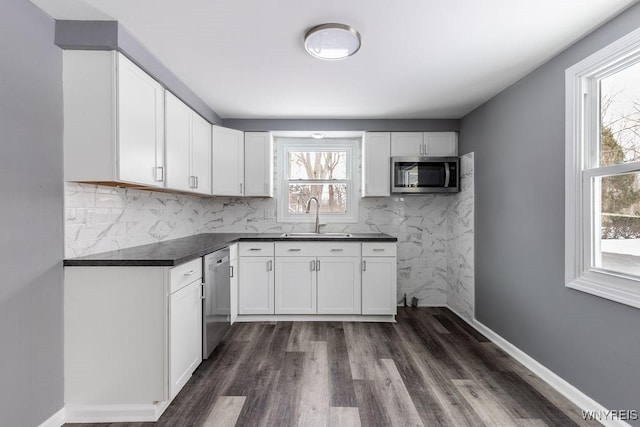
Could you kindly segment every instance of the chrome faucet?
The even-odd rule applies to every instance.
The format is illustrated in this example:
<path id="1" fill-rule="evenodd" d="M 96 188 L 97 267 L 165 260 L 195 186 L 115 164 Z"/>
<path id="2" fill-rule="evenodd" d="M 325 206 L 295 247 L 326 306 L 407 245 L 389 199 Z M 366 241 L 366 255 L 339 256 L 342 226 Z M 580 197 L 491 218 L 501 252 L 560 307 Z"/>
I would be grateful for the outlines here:
<path id="1" fill-rule="evenodd" d="M 317 198 L 315 197 L 310 197 L 307 203 L 306 209 L 306 213 L 309 213 L 310 211 L 311 202 L 314 201 L 316 202 L 316 212 L 315 225 L 315 229 L 314 233 L 318 234 L 320 233 L 319 214 L 319 202 Z"/>

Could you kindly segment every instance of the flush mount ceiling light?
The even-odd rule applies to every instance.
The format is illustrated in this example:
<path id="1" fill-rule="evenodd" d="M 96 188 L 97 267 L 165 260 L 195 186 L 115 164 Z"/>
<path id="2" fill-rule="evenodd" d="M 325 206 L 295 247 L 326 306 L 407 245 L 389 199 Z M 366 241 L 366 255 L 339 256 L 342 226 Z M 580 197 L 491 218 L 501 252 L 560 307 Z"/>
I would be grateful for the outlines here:
<path id="1" fill-rule="evenodd" d="M 335 23 L 327 23 L 312 28 L 306 33 L 304 42 L 305 48 L 309 54 L 319 59 L 328 60 L 337 60 L 346 58 L 354 54 L 360 49 L 361 43 L 360 35 L 357 30 L 347 25 Z"/>

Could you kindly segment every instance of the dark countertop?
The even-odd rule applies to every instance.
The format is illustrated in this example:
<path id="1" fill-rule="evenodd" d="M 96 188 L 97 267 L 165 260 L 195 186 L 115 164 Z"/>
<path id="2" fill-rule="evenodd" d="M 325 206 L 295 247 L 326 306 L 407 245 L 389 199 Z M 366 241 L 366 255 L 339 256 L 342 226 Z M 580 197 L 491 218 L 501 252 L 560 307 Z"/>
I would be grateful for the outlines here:
<path id="1" fill-rule="evenodd" d="M 244 241 L 339 241 L 378 242 L 383 241 L 396 242 L 398 238 L 382 233 L 352 233 L 351 237 L 283 237 L 281 233 L 207 233 L 176 239 L 118 250 L 63 260 L 65 266 L 176 266 L 228 246 L 233 243 Z"/>

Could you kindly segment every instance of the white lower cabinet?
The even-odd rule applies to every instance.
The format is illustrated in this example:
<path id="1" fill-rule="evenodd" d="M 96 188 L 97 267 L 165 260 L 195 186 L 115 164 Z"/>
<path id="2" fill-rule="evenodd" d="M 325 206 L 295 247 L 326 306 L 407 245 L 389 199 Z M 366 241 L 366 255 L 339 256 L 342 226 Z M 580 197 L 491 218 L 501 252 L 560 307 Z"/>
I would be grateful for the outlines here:
<path id="1" fill-rule="evenodd" d="M 273 257 L 239 257 L 239 314 L 274 314 L 274 302 L 273 298 L 274 280 L 274 276 L 272 268 L 273 262 Z"/>
<path id="2" fill-rule="evenodd" d="M 318 257 L 317 262 L 317 314 L 361 314 L 361 285 L 360 256 L 352 256 L 350 257 Z"/>
<path id="3" fill-rule="evenodd" d="M 317 279 L 315 269 L 316 257 L 303 256 L 297 257 L 292 256 L 290 257 L 275 257 L 275 314 L 316 314 L 316 293 Z"/>
<path id="4" fill-rule="evenodd" d="M 170 318 L 170 331 L 169 335 L 170 351 L 169 357 L 170 365 L 170 399 L 174 398 L 187 382 L 196 368 L 202 362 L 202 284 L 201 280 L 197 280 L 170 295 L 170 304 L 169 308 Z"/>
<path id="5" fill-rule="evenodd" d="M 238 244 L 238 314 L 242 315 L 249 314 L 274 314 L 274 260 L 273 256 L 274 246 L 274 242 L 242 242 Z"/>
<path id="6" fill-rule="evenodd" d="M 362 315 L 395 315 L 397 312 L 397 274 L 396 245 L 387 243 L 363 243 L 362 274 Z"/>
<path id="7" fill-rule="evenodd" d="M 155 421 L 188 380 L 201 361 L 202 327 L 201 302 L 202 262 L 200 258 L 173 268 L 140 266 L 120 267 L 64 267 L 64 318 L 65 410 L 68 422 L 83 422 L 89 419 L 96 422 L 118 420 L 137 421 Z"/>
<path id="8" fill-rule="evenodd" d="M 360 288 L 360 243 L 348 242 L 276 242 L 275 247 L 276 262 L 275 273 L 275 314 L 361 314 Z"/>

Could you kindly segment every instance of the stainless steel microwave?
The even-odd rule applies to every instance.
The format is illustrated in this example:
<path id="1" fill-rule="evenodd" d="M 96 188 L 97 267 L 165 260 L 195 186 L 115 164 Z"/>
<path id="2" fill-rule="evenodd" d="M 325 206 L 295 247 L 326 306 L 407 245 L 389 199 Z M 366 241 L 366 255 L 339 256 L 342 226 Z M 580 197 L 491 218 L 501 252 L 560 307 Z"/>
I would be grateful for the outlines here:
<path id="1" fill-rule="evenodd" d="M 459 192 L 459 157 L 391 157 L 391 192 L 397 194 L 436 193 L 452 193 Z"/>

